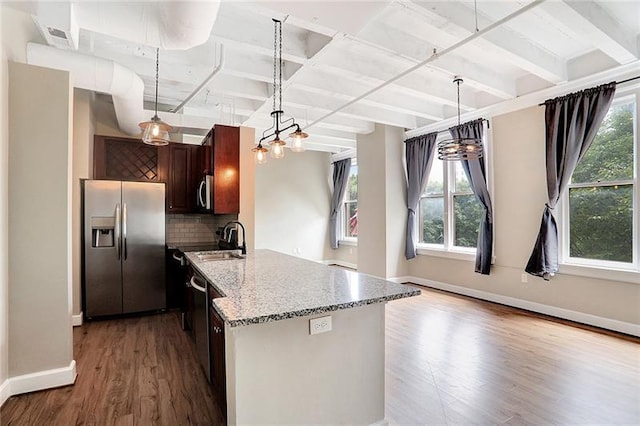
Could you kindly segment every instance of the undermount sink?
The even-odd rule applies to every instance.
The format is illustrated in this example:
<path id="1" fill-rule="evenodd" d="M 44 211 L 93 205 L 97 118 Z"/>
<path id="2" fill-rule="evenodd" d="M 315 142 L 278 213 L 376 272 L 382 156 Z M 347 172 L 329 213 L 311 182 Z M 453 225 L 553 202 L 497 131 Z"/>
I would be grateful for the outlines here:
<path id="1" fill-rule="evenodd" d="M 197 256 L 199 260 L 204 262 L 211 261 L 218 261 L 238 259 L 244 259 L 244 256 L 233 252 L 224 251 L 220 252 L 213 252 L 198 254 Z"/>

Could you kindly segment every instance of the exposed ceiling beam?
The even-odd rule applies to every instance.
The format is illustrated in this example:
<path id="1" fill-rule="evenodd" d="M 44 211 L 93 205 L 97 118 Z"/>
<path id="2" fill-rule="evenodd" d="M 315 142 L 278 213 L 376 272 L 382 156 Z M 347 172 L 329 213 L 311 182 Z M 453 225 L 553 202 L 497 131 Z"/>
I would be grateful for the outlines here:
<path id="1" fill-rule="evenodd" d="M 567 2 L 563 1 L 546 2 L 541 8 L 548 13 L 550 18 L 555 20 L 564 25 L 573 32 L 587 39 L 599 49 L 619 63 L 624 64 L 632 62 L 640 58 L 638 47 L 638 37 L 624 27 L 603 8 L 595 2 L 588 0 Z"/>

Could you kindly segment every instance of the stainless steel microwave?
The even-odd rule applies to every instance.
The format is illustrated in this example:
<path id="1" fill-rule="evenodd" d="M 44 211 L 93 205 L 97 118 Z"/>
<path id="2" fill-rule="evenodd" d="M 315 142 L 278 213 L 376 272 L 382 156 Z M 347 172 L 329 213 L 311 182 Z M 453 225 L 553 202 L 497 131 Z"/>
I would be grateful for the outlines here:
<path id="1" fill-rule="evenodd" d="M 197 201 L 196 199 L 198 209 L 205 210 L 212 210 L 212 193 L 213 175 L 205 175 L 199 183 L 197 191 Z"/>

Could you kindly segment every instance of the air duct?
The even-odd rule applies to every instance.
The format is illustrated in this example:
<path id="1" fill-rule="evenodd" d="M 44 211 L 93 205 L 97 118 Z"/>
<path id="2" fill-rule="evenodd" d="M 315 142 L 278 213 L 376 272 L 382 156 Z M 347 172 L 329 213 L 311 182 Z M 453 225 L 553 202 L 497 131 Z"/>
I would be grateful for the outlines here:
<path id="1" fill-rule="evenodd" d="M 100 92 L 112 95 L 114 107 L 120 129 L 130 135 L 136 135 L 140 133 L 139 122 L 143 121 L 143 100 L 144 84 L 142 80 L 137 74 L 113 61 L 86 55 L 66 50 L 62 50 L 36 43 L 27 43 L 27 63 L 34 65 L 66 71 L 70 72 L 74 87 Z"/>
<path id="2" fill-rule="evenodd" d="M 164 50 L 184 50 L 201 45 L 209 39 L 219 8 L 219 1 L 177 2 L 170 1 L 154 2 L 108 2 L 98 1 L 65 4 L 44 2 L 38 7 L 34 20 L 50 45 L 78 50 L 78 29 L 81 28 L 139 44 L 160 48 Z"/>

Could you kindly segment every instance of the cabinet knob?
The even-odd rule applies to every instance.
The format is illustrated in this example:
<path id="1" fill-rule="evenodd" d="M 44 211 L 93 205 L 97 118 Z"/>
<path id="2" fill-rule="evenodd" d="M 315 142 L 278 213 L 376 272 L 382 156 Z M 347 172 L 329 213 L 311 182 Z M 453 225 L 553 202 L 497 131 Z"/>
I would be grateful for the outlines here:
<path id="1" fill-rule="evenodd" d="M 171 209 L 174 207 L 171 205 L 168 207 Z"/>
<path id="2" fill-rule="evenodd" d="M 217 334 L 222 332 L 220 331 L 222 331 L 220 327 L 214 326 L 214 332 Z"/>

